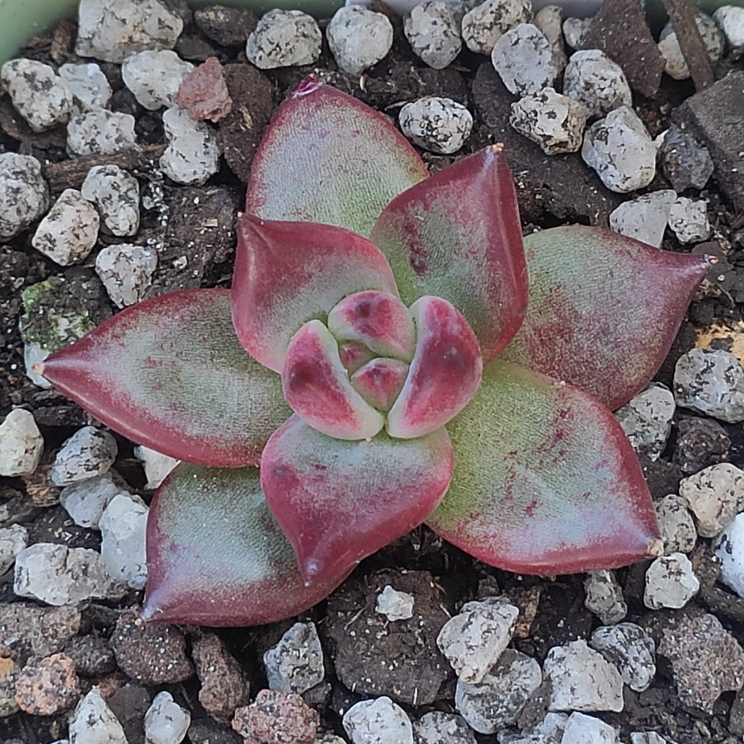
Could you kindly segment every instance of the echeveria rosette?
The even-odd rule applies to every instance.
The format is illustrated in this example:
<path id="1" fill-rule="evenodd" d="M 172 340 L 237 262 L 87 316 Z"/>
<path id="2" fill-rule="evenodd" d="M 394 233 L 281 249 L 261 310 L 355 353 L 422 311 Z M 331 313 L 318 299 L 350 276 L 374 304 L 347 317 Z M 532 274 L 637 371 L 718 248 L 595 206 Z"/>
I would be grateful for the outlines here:
<path id="1" fill-rule="evenodd" d="M 167 295 L 124 310 L 78 343 L 48 358 L 43 371 L 52 383 L 118 432 L 183 460 L 153 498 L 148 523 L 148 585 L 144 617 L 212 625 L 251 625 L 294 615 L 325 597 L 363 556 L 424 520 L 438 533 L 486 563 L 524 573 L 549 574 L 621 566 L 655 552 L 659 544 L 653 506 L 633 449 L 610 412 L 645 386 L 668 351 L 689 301 L 709 265 L 704 258 L 661 251 L 609 232 L 585 227 L 555 228 L 522 238 L 513 184 L 501 148 L 490 147 L 428 177 L 420 157 L 385 118 L 330 86 L 307 80 L 279 110 L 257 154 L 242 216 L 233 291 L 194 290 Z M 468 385 L 452 385 L 458 374 Z"/>

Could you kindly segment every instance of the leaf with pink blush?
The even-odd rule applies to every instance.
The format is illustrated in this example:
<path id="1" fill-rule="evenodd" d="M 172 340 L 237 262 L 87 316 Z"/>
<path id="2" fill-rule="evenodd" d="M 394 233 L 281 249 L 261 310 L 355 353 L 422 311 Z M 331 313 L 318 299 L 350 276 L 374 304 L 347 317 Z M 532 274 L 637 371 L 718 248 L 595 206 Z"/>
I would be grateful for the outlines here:
<path id="1" fill-rule="evenodd" d="M 317 80 L 309 78 L 300 84 L 288 100 L 282 104 L 268 128 L 254 159 L 246 199 L 246 211 L 265 219 L 318 222 L 344 227 L 367 237 L 379 213 L 398 194 L 428 176 L 426 166 L 414 149 L 388 119 L 350 96 Z"/>
<path id="2" fill-rule="evenodd" d="M 480 384 L 483 365 L 477 338 L 460 311 L 447 301 L 438 297 L 422 297 L 411 306 L 410 311 L 417 329 L 417 342 L 416 349 L 405 384 L 388 415 L 386 428 L 390 436 L 407 439 L 422 436 L 444 425 L 465 407 Z"/>
<path id="3" fill-rule="evenodd" d="M 380 247 L 392 265 L 402 301 L 408 306 L 424 294 L 446 298 L 464 314 L 477 336 L 486 362 L 503 349 L 518 329 L 527 305 L 527 274 L 522 245 L 522 235 L 514 185 L 501 146 L 493 146 L 443 169 L 399 196 L 382 212 L 371 234 L 371 240 Z"/>
<path id="4" fill-rule="evenodd" d="M 261 483 L 269 506 L 294 548 L 302 575 L 313 586 L 348 570 L 365 557 L 408 532 L 423 521 L 439 503 L 449 484 L 453 465 L 453 452 L 447 432 L 443 428 L 417 440 L 394 440 L 382 433 L 373 439 L 351 442 L 326 437 L 293 415 L 269 440 L 261 460 Z"/>
<path id="5" fill-rule="evenodd" d="M 409 366 L 406 362 L 389 358 L 379 357 L 370 361 L 354 373 L 351 378 L 351 384 L 370 405 L 381 411 L 389 411 L 402 389 L 408 374 Z"/>
<path id="6" fill-rule="evenodd" d="M 347 373 L 339 358 L 337 342 L 323 323 L 313 320 L 304 325 L 291 340 L 286 356 L 282 376 L 282 385 L 286 401 L 295 413 L 311 426 L 327 435 L 341 439 L 352 440 L 372 437 L 383 428 L 384 419 L 352 386 Z"/>
<path id="7" fill-rule="evenodd" d="M 367 346 L 371 351 L 380 356 L 398 358 L 407 362 L 412 359 L 416 342 L 416 331 L 408 309 L 397 296 L 377 291 L 369 291 L 352 294 L 340 301 L 328 315 L 328 328 L 338 341 L 357 341 Z"/>
<path id="8" fill-rule="evenodd" d="M 529 305 L 524 322 L 502 357 L 581 387 L 614 411 L 647 385 L 667 355 L 687 308 L 710 265 L 707 257 L 663 251 L 610 231 L 577 225 L 536 232 L 524 239 L 530 277 Z"/>
<path id="9" fill-rule="evenodd" d="M 452 485 L 440 506 L 426 522 L 440 536 L 484 562 L 512 572 L 546 575 L 616 568 L 660 553 L 661 546 L 654 508 L 639 462 L 625 434 L 609 410 L 579 389 L 499 359 L 486 367 L 480 389 L 465 410 L 447 426 L 457 455 Z"/>
<path id="10" fill-rule="evenodd" d="M 363 344 L 352 341 L 346 341 L 338 344 L 338 352 L 342 364 L 349 374 L 352 374 L 369 361 L 374 358 L 374 354 Z"/>
<path id="11" fill-rule="evenodd" d="M 347 576 L 348 570 L 321 578 L 310 587 L 306 586 L 299 574 L 293 550 L 266 504 L 256 468 L 220 469 L 181 464 L 170 474 L 153 499 L 147 521 L 147 546 L 148 580 L 143 616 L 146 620 L 210 626 L 249 626 L 275 622 L 301 613 L 327 596 Z"/>
<path id="12" fill-rule="evenodd" d="M 282 394 L 280 377 L 259 364 L 246 353 L 235 336 L 230 316 L 230 293 L 225 290 L 193 290 L 176 291 L 135 305 L 120 312 L 75 343 L 51 355 L 43 364 L 42 373 L 54 386 L 108 426 L 133 441 L 179 459 L 201 464 L 229 467 L 257 464 L 264 443 L 289 413 Z"/>
<path id="13" fill-rule="evenodd" d="M 281 372 L 287 347 L 292 336 L 310 319 L 326 320 L 327 315 L 340 300 L 350 294 L 367 290 L 379 290 L 397 296 L 397 288 L 389 264 L 377 247 L 365 238 L 342 228 L 318 224 L 264 221 L 247 214 L 238 219 L 238 242 L 232 289 L 232 315 L 236 333 L 242 344 L 255 359 L 272 370 Z"/>

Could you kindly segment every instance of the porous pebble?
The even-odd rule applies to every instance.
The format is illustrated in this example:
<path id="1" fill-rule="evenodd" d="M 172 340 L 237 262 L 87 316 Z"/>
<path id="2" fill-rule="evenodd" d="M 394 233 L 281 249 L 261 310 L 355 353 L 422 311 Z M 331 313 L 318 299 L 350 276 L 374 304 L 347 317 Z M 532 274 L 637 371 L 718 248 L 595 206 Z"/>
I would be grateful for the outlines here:
<path id="1" fill-rule="evenodd" d="M 80 429 L 64 442 L 57 455 L 50 471 L 50 477 L 55 486 L 65 486 L 100 475 L 109 470 L 117 455 L 118 449 L 115 439 L 109 432 L 97 429 L 91 426 L 87 426 Z"/>
<path id="2" fill-rule="evenodd" d="M 666 386 L 660 383 L 653 383 L 635 396 L 614 414 L 637 453 L 647 455 L 652 461 L 656 461 L 665 447 L 671 431 L 671 425 L 675 410 L 674 396 Z"/>
<path id="3" fill-rule="evenodd" d="M 100 220 L 97 210 L 82 195 L 80 191 L 70 188 L 64 190 L 40 223 L 32 239 L 32 246 L 41 253 L 62 266 L 68 266 L 83 261 L 90 253 L 97 240 Z"/>
<path id="4" fill-rule="evenodd" d="M 437 645 L 454 669 L 459 679 L 466 683 L 475 684 L 481 682 L 503 653 L 511 639 L 519 612 L 518 608 L 498 597 L 479 602 L 469 602 L 464 605 L 459 613 L 444 624 L 437 638 Z"/>
<path id="5" fill-rule="evenodd" d="M 112 89 L 105 75 L 98 64 L 94 63 L 80 64 L 67 63 L 60 66 L 58 73 L 67 85 L 73 96 L 73 111 L 79 113 L 108 107 L 112 94 Z"/>
<path id="6" fill-rule="evenodd" d="M 67 121 L 72 110 L 73 96 L 67 84 L 55 71 L 51 66 L 35 60 L 21 58 L 5 62 L 0 71 L 0 80 L 10 96 L 13 105 L 34 131 L 39 132 Z"/>
<path id="7" fill-rule="evenodd" d="M 609 113 L 606 117 L 595 122 L 586 132 L 581 153 L 583 160 L 596 171 L 605 186 L 612 191 L 620 193 L 627 193 L 648 185 L 654 178 L 656 166 L 656 150 L 649 134 L 644 125 L 632 109 L 626 106 L 620 106 Z"/>
<path id="8" fill-rule="evenodd" d="M 91 155 L 106 155 L 115 153 L 121 150 L 131 148 L 136 145 L 136 136 L 134 130 L 135 120 L 133 115 L 100 109 L 78 115 L 71 118 L 67 128 L 67 148 L 70 154 L 78 156 Z"/>
<path id="9" fill-rule="evenodd" d="M 685 244 L 704 241 L 710 236 L 710 226 L 707 215 L 707 202 L 703 200 L 697 200 L 684 197 L 678 197 L 671 207 L 669 215 L 669 225 L 681 243 Z"/>
<path id="10" fill-rule="evenodd" d="M 78 12 L 78 29 L 75 52 L 82 57 L 92 57 L 109 62 L 120 63 L 130 54 L 147 49 L 169 49 L 173 48 L 183 28 L 183 21 L 179 15 L 157 0 L 119 0 L 114 4 L 105 0 L 81 0 Z"/>
<path id="11" fill-rule="evenodd" d="M 97 529 L 101 515 L 112 498 L 123 490 L 114 483 L 110 470 L 101 475 L 74 483 L 63 488 L 60 494 L 60 502 L 76 524 L 82 527 Z"/>
<path id="12" fill-rule="evenodd" d="M 618 732 L 612 726 L 597 718 L 578 712 L 574 712 L 568 717 L 561 740 L 561 744 L 615 744 Z"/>
<path id="13" fill-rule="evenodd" d="M 662 30 L 657 47 L 665 63 L 664 71 L 673 78 L 677 80 L 683 80 L 690 77 L 690 72 L 686 61 L 682 52 L 676 35 L 670 21 Z M 713 19 L 701 11 L 695 10 L 695 21 L 711 61 L 714 65 L 721 58 L 724 46 L 722 34 Z"/>
<path id="14" fill-rule="evenodd" d="M 215 132 L 205 123 L 192 121 L 187 110 L 174 107 L 164 111 L 163 122 L 168 145 L 160 160 L 160 166 L 165 174 L 177 183 L 187 185 L 202 185 L 219 170 L 219 161 L 220 153 Z"/>
<path id="15" fill-rule="evenodd" d="M 10 152 L 0 153 L 0 239 L 11 238 L 42 216 L 48 207 L 49 199 L 48 189 L 41 172 L 41 165 L 35 157 Z"/>
<path id="16" fill-rule="evenodd" d="M 681 481 L 678 491 L 694 517 L 697 531 L 702 537 L 715 537 L 731 524 L 737 512 L 738 507 L 744 502 L 744 472 L 730 463 L 721 463 L 709 467 Z"/>
<path id="17" fill-rule="evenodd" d="M 355 4 L 338 8 L 326 30 L 326 35 L 330 49 L 340 69 L 353 75 L 359 75 L 382 60 L 389 53 L 393 40 L 393 30 L 391 22 L 384 14 L 375 12 L 362 5 Z"/>
<path id="18" fill-rule="evenodd" d="M 101 555 L 105 567 L 117 581 L 125 583 L 133 589 L 139 590 L 144 588 L 147 577 L 147 570 L 145 550 L 145 536 L 148 508 L 138 497 L 125 493 L 119 493 L 109 502 L 100 518 L 99 527 L 102 536 Z"/>
<path id="19" fill-rule="evenodd" d="M 510 124 L 517 131 L 540 146 L 546 154 L 551 155 L 578 151 L 581 147 L 586 119 L 582 106 L 573 99 L 558 93 L 550 86 L 536 93 L 524 97 L 511 105 Z"/>
<path id="20" fill-rule="evenodd" d="M 118 237 L 133 236 L 139 228 L 140 216 L 140 199 L 139 184 L 136 178 L 115 164 L 95 166 L 88 171 L 80 190 L 83 197 L 96 205 L 103 219 L 102 227 L 106 231 Z"/>
<path id="21" fill-rule="evenodd" d="M 17 601 L 12 604 L 0 604 L 0 643 L 5 652 L 22 665 L 32 656 L 43 657 L 62 651 L 80 630 L 81 612 L 73 607 L 40 607 L 30 603 Z"/>
<path id="22" fill-rule="evenodd" d="M 550 4 L 544 6 L 536 13 L 532 22 L 546 37 L 550 45 L 556 70 L 560 73 L 566 67 L 567 59 L 564 49 L 564 38 L 562 26 L 563 16 L 563 10 L 562 6 L 555 4 Z"/>
<path id="23" fill-rule="evenodd" d="M 408 716 L 403 709 L 387 697 L 383 696 L 372 700 L 364 700 L 352 706 L 344 715 L 342 720 L 345 731 L 350 738 L 353 744 L 414 744 L 412 724 Z"/>
<path id="24" fill-rule="evenodd" d="M 731 51 L 733 57 L 739 57 L 744 49 L 744 8 L 732 5 L 725 5 L 717 8 L 713 15 L 714 20 L 722 32 Z"/>
<path id="25" fill-rule="evenodd" d="M 180 461 L 144 446 L 138 446 L 134 448 L 134 454 L 136 458 L 142 461 L 147 479 L 146 488 L 152 490 L 156 489 L 160 486 L 167 476 Z"/>
<path id="26" fill-rule="evenodd" d="M 563 23 L 563 32 L 566 43 L 571 49 L 578 50 L 581 46 L 591 24 L 592 18 L 579 18 L 569 17 Z"/>
<path id="27" fill-rule="evenodd" d="M 464 718 L 457 715 L 436 711 L 432 711 L 425 714 L 419 719 L 413 723 L 413 731 L 415 744 L 477 744 L 473 730 L 468 725 Z"/>
<path id="28" fill-rule="evenodd" d="M 231 725 L 236 732 L 243 737 L 245 742 L 254 742 L 258 744 L 278 742 L 285 742 L 295 744 L 314 744 L 319 722 L 318 713 L 306 705 L 301 697 L 296 694 L 264 689 L 259 692 L 254 703 L 237 709 Z"/>
<path id="29" fill-rule="evenodd" d="M 737 516 L 720 537 L 715 546 L 715 554 L 720 562 L 721 568 L 720 580 L 740 597 L 744 598 L 744 511 Z"/>
<path id="30" fill-rule="evenodd" d="M 664 546 L 665 553 L 689 553 L 694 549 L 697 539 L 697 533 L 693 519 L 682 497 L 676 494 L 670 494 L 655 503 L 660 533 Z"/>
<path id="31" fill-rule="evenodd" d="M 105 568 L 99 553 L 93 550 L 81 548 L 71 549 L 64 545 L 45 543 L 36 543 L 17 553 L 15 564 L 14 591 L 17 596 L 33 598 L 54 606 L 71 605 L 93 598 L 110 599 L 121 597 L 126 588 L 116 584 Z"/>
<path id="32" fill-rule="evenodd" d="M 650 731 L 648 732 L 634 732 L 630 734 L 631 744 L 668 744 L 666 740 L 662 736 L 655 732 Z"/>
<path id="33" fill-rule="evenodd" d="M 505 86 L 510 92 L 521 96 L 536 93 L 544 88 L 552 86 L 558 73 L 553 58 L 552 50 L 546 37 L 537 27 L 529 23 L 522 23 L 500 36 L 491 53 L 491 61 Z"/>
<path id="34" fill-rule="evenodd" d="M 656 247 L 660 247 L 668 221 L 671 208 L 677 198 L 677 192 L 667 189 L 661 189 L 622 203 L 610 213 L 609 220 L 610 228 L 619 233 Z"/>
<path id="35" fill-rule="evenodd" d="M 576 640 L 566 645 L 550 648 L 544 663 L 544 672 L 552 684 L 552 691 L 549 707 L 550 711 L 613 711 L 618 712 L 623 710 L 622 677 L 616 666 L 608 661 L 598 652 L 590 648 L 584 640 Z"/>
<path id="36" fill-rule="evenodd" d="M 188 110 L 192 119 L 196 121 L 209 120 L 216 123 L 225 118 L 232 109 L 232 100 L 229 94 L 223 68 L 217 57 L 209 57 L 205 62 L 194 69 L 182 82 L 173 101 L 179 106 Z"/>
<path id="37" fill-rule="evenodd" d="M 129 744 L 121 724 L 111 710 L 101 694 L 99 686 L 94 686 L 78 704 L 70 718 L 69 729 L 69 738 L 70 744 Z"/>
<path id="38" fill-rule="evenodd" d="M 487 0 L 466 12 L 462 20 L 461 29 L 462 39 L 470 50 L 476 53 L 487 55 L 491 54 L 495 44 L 502 34 L 521 23 L 525 23 L 529 21 L 532 15 L 532 7 L 531 0 Z"/>
<path id="39" fill-rule="evenodd" d="M 11 410 L 0 425 L 0 476 L 12 477 L 31 474 L 36 470 L 44 448 L 44 441 L 32 413 L 20 408 Z"/>
<path id="40" fill-rule="evenodd" d="M 589 644 L 619 668 L 624 682 L 634 691 L 643 692 L 649 687 L 656 673 L 655 652 L 655 644 L 653 639 L 641 626 L 631 623 L 621 623 L 614 626 L 604 626 L 596 629 L 592 634 Z"/>
<path id="41" fill-rule="evenodd" d="M 700 583 L 693 570 L 692 564 L 686 555 L 682 553 L 673 553 L 655 559 L 646 571 L 643 601 L 647 608 L 655 610 L 666 608 L 678 609 L 684 607 L 691 598 L 696 595 L 700 587 Z"/>
<path id="42" fill-rule="evenodd" d="M 632 106 L 632 93 L 626 77 L 621 67 L 599 49 L 577 51 L 573 54 L 567 64 L 564 75 L 563 93 L 579 102 L 584 107 L 587 117 L 602 117 L 620 106 Z"/>
<path id="43" fill-rule="evenodd" d="M 20 670 L 19 666 L 12 658 L 0 657 L 0 718 L 5 718 L 11 716 L 20 710 L 15 698 L 15 685 L 17 676 Z"/>
<path id="44" fill-rule="evenodd" d="M 404 20 L 404 32 L 413 52 L 429 66 L 435 69 L 444 69 L 458 56 L 462 46 L 459 24 L 450 4 L 436 0 L 427 0 L 421 4 L 414 7 Z"/>
<path id="45" fill-rule="evenodd" d="M 672 459 L 674 464 L 679 466 L 684 474 L 688 474 L 697 472 L 708 466 L 727 460 L 732 443 L 727 431 L 718 421 L 710 418 L 703 418 L 692 417 L 681 419 L 677 425 L 677 436 Z"/>
<path id="46" fill-rule="evenodd" d="M 515 724 L 527 701 L 543 681 L 539 664 L 535 659 L 515 650 L 507 649 L 493 668 L 483 678 L 479 683 L 471 684 L 458 679 L 455 695 L 455 706 L 470 726 L 479 733 L 490 734 Z"/>
<path id="47" fill-rule="evenodd" d="M 312 17 L 298 10 L 288 10 L 274 9 L 265 14 L 260 20 L 256 28 L 248 38 L 246 46 L 246 55 L 249 61 L 261 69 L 306 65 L 314 63 L 320 55 L 322 38 L 317 24 Z"/>
<path id="48" fill-rule="evenodd" d="M 466 107 L 448 98 L 430 96 L 405 104 L 399 112 L 399 123 L 402 131 L 409 139 L 422 148 L 438 154 L 452 154 L 460 149 L 470 134 L 473 124 L 472 116 Z"/>
<path id="49" fill-rule="evenodd" d="M 386 585 L 383 590 L 377 595 L 375 611 L 384 615 L 392 622 L 402 620 L 413 618 L 415 601 L 414 596 L 409 593 L 395 590 L 392 586 Z"/>
<path id="50" fill-rule="evenodd" d="M 663 172 L 674 190 L 681 192 L 689 188 L 702 189 L 707 183 L 714 170 L 714 165 L 708 149 L 698 143 L 691 133 L 672 126 L 665 134 L 659 152 Z"/>
<path id="51" fill-rule="evenodd" d="M 263 659 L 266 670 L 267 679 L 270 689 L 287 692 L 303 693 L 322 682 L 325 674 L 322 648 L 315 624 L 311 622 L 303 623 L 297 622 L 285 633 L 277 644 L 264 653 Z"/>
<path id="52" fill-rule="evenodd" d="M 28 541 L 28 530 L 23 526 L 19 524 L 15 524 L 8 527 L 0 528 L 0 575 L 5 573 L 14 563 L 16 555 L 22 550 L 26 548 Z"/>
<path id="53" fill-rule="evenodd" d="M 674 395 L 678 406 L 689 408 L 730 423 L 744 422 L 744 371 L 736 357 L 729 352 L 722 349 L 709 349 L 695 348 L 682 355 L 676 363 L 674 378 Z"/>
<path id="54" fill-rule="evenodd" d="M 119 244 L 104 247 L 96 257 L 95 269 L 113 303 L 120 308 L 135 304 L 143 299 L 151 285 L 153 275 L 157 266 L 157 251 L 155 247 L 129 244 Z"/>
<path id="55" fill-rule="evenodd" d="M 39 716 L 49 716 L 63 712 L 75 705 L 81 694 L 80 681 L 76 673 L 74 661 L 64 654 L 58 653 L 42 659 L 32 658 L 19 673 L 16 680 L 16 701 L 20 709 L 29 714 Z"/>
<path id="56" fill-rule="evenodd" d="M 145 736 L 148 744 L 180 744 L 186 736 L 191 720 L 191 713 L 185 708 L 176 703 L 170 693 L 166 691 L 160 691 L 155 697 L 145 715 L 144 722 Z"/>
<path id="57" fill-rule="evenodd" d="M 599 617 L 603 624 L 608 625 L 620 622 L 627 614 L 627 605 L 623 597 L 622 590 L 613 572 L 608 570 L 589 571 L 584 583 L 585 597 L 584 604 L 589 610 Z"/>
<path id="58" fill-rule="evenodd" d="M 147 50 L 127 56 L 121 67 L 122 78 L 126 86 L 134 95 L 137 101 L 146 109 L 154 111 L 163 106 L 173 106 L 174 98 L 182 82 L 194 68 L 193 64 L 181 59 L 175 52 L 168 50 L 153 51 Z"/>

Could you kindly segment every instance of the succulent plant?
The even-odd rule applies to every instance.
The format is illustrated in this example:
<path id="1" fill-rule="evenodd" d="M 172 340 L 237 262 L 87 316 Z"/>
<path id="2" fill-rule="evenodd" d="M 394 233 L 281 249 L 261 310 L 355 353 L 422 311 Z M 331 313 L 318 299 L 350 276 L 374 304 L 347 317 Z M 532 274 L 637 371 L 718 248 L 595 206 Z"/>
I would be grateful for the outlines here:
<path id="1" fill-rule="evenodd" d="M 430 175 L 417 153 L 384 117 L 331 86 L 307 79 L 279 109 L 256 155 L 239 229 L 233 288 L 175 291 L 128 308 L 44 362 L 42 372 L 53 385 L 120 434 L 183 461 L 154 495 L 147 528 L 148 582 L 144 618 L 216 625 L 247 625 L 274 621 L 302 611 L 328 595 L 360 560 L 423 522 L 441 536 L 485 563 L 516 572 L 551 574 L 617 567 L 658 553 L 660 544 L 652 501 L 631 445 L 611 413 L 647 384 L 668 352 L 685 310 L 709 265 L 706 258 L 663 251 L 608 231 L 582 226 L 553 228 L 522 237 L 514 185 L 500 145 L 492 146 Z"/>

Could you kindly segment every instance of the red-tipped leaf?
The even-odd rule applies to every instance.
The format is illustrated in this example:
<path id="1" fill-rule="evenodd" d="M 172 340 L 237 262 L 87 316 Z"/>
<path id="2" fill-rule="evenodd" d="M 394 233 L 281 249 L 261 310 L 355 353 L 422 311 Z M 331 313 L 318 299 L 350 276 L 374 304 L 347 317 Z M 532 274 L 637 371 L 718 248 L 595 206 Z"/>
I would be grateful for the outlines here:
<path id="1" fill-rule="evenodd" d="M 397 288 L 389 264 L 376 246 L 361 236 L 341 228 L 318 224 L 265 221 L 246 214 L 238 220 L 238 243 L 232 289 L 232 314 L 236 332 L 242 344 L 256 360 L 273 370 L 281 373 L 286 350 L 293 335 L 310 319 L 326 320 L 327 315 L 342 298 L 352 293 L 374 289 L 397 296 Z"/>
<path id="2" fill-rule="evenodd" d="M 349 442 L 326 437 L 293 416 L 271 438 L 264 451 L 261 464 L 261 483 L 269 505 L 296 552 L 301 574 L 313 585 L 348 570 L 363 558 L 408 532 L 423 521 L 439 503 L 448 486 L 452 471 L 453 453 L 447 432 L 443 429 L 417 440 L 393 440 L 383 433 L 368 441 Z"/>
<path id="3" fill-rule="evenodd" d="M 354 373 L 351 379 L 351 384 L 370 405 L 381 411 L 389 411 L 402 389 L 408 375 L 409 365 L 401 360 L 380 357 L 370 361 Z"/>
<path id="4" fill-rule="evenodd" d="M 524 238 L 530 277 L 530 290 L 527 314 L 519 331 L 502 357 L 580 387 L 614 410 L 622 405 L 647 385 L 667 355 L 689 303 L 710 265 L 708 257 L 664 251 L 610 231 L 583 226 L 555 227 Z"/>
<path id="5" fill-rule="evenodd" d="M 106 425 L 130 439 L 180 460 L 229 468 L 257 463 L 266 440 L 290 412 L 283 398 L 279 376 L 261 366 L 245 352 L 234 333 L 230 315 L 230 293 L 225 290 L 184 290 L 157 297 L 123 310 L 77 342 L 53 354 L 43 364 L 42 374 L 57 388 Z"/>
<path id="6" fill-rule="evenodd" d="M 639 464 L 630 443 L 610 411 L 581 390 L 518 366 L 496 360 L 485 369 L 481 388 L 464 411 L 447 426 L 457 455 L 453 479 L 447 496 L 426 523 L 441 536 L 482 561 L 513 572 L 545 575 L 615 568 L 659 553 L 661 546 L 654 507 Z"/>

